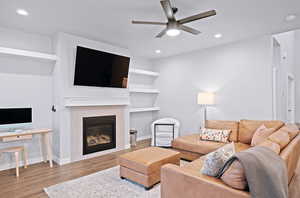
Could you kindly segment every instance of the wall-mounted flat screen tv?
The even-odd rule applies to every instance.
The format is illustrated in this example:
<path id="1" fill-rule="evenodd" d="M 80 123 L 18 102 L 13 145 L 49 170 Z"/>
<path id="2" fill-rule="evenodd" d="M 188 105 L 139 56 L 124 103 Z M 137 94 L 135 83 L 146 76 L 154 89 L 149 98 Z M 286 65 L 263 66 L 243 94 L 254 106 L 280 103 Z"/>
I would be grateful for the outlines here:
<path id="1" fill-rule="evenodd" d="M 122 56 L 118 55 L 86 48 L 78 46 L 77 47 L 75 70 L 74 85 L 81 86 L 109 87 L 120 88 L 127 88 L 128 74 L 130 59 L 129 57 Z"/>

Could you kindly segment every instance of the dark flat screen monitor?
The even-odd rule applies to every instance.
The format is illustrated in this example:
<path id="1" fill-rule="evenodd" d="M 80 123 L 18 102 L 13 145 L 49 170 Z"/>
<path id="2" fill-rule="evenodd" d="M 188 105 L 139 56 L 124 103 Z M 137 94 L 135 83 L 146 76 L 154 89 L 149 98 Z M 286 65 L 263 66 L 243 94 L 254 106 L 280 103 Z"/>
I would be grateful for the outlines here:
<path id="1" fill-rule="evenodd" d="M 120 88 L 127 88 L 127 83 L 130 58 L 128 57 L 118 55 L 77 46 L 75 69 L 74 85 L 81 86 L 109 87 Z"/>
<path id="2" fill-rule="evenodd" d="M 18 124 L 27 123 L 31 123 L 32 121 L 32 109 L 30 108 L 1 108 L 0 111 L 0 125 Z"/>

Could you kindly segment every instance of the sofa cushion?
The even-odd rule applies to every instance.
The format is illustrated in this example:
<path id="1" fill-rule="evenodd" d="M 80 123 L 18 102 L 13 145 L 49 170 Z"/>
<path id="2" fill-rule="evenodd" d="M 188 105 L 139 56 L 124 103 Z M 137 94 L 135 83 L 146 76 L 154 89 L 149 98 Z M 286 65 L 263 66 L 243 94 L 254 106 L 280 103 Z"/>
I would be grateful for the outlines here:
<path id="1" fill-rule="evenodd" d="M 210 153 L 205 156 L 205 160 L 202 168 L 201 171 L 203 174 L 216 177 L 220 170 L 224 165 L 228 159 L 232 157 L 235 153 L 235 147 L 233 141 L 232 143 L 225 145 L 222 147 L 213 152 Z"/>
<path id="2" fill-rule="evenodd" d="M 274 128 L 266 128 L 265 125 L 263 125 L 259 127 L 255 132 L 251 141 L 251 146 L 255 146 L 261 143 L 265 140 L 275 131 Z"/>
<path id="3" fill-rule="evenodd" d="M 235 148 L 236 152 L 240 152 L 248 149 L 251 147 L 249 144 L 246 144 L 238 142 L 239 143 L 235 143 Z"/>
<path id="4" fill-rule="evenodd" d="M 207 154 L 225 145 L 225 143 L 215 142 L 208 141 L 204 141 L 200 140 L 200 134 L 194 134 L 190 135 L 184 136 L 179 137 L 172 141 L 172 147 L 176 149 L 189 151 L 201 154 Z"/>
<path id="5" fill-rule="evenodd" d="M 288 133 L 285 131 L 280 129 L 280 130 L 277 131 L 270 136 L 269 135 L 268 140 L 270 140 L 280 145 L 280 149 L 282 150 L 284 148 L 288 145 L 290 141 L 290 137 Z"/>
<path id="6" fill-rule="evenodd" d="M 292 179 L 295 173 L 299 159 L 300 153 L 300 135 L 297 135 L 289 144 L 287 147 L 282 150 L 280 154 L 281 158 L 285 161 L 286 165 L 287 165 L 289 182 L 291 182 Z"/>
<path id="7" fill-rule="evenodd" d="M 289 135 L 291 140 L 295 138 L 299 133 L 299 129 L 297 125 L 293 124 L 287 124 L 280 129 L 286 131 Z"/>
<path id="8" fill-rule="evenodd" d="M 243 167 L 239 161 L 237 160 L 235 160 L 225 172 L 221 177 L 221 180 L 226 184 L 233 188 L 241 190 L 245 190 L 247 187 L 247 182 L 245 172 Z"/>
<path id="9" fill-rule="evenodd" d="M 224 129 L 231 130 L 230 138 L 228 139 L 231 141 L 235 141 L 235 143 L 238 139 L 238 134 L 239 122 L 235 121 L 229 121 L 211 120 L 207 120 L 205 124 L 206 129 L 207 128 L 214 129 Z"/>
<path id="10" fill-rule="evenodd" d="M 243 143 L 250 144 L 253 136 L 256 130 L 259 126 L 264 125 L 268 128 L 274 128 L 275 131 L 282 127 L 285 124 L 281 121 L 266 121 L 248 120 L 241 120 L 239 125 L 239 129 L 238 140 Z"/>
<path id="11" fill-rule="evenodd" d="M 200 171 L 203 166 L 204 162 L 206 156 L 203 156 L 198 159 L 186 164 L 181 167 L 184 171 L 191 173 L 196 176 L 201 178 L 206 179 L 209 181 L 211 181 L 217 185 L 222 185 L 222 186 L 226 185 L 227 186 L 222 180 L 202 174 L 201 171 Z M 241 143 L 235 143 L 235 148 L 236 152 L 239 152 L 247 149 L 250 148 L 250 145 Z"/>
<path id="12" fill-rule="evenodd" d="M 277 154 L 279 154 L 281 150 L 280 147 L 280 145 L 275 142 L 274 142 L 270 140 L 266 140 L 264 141 L 257 146 L 262 146 L 268 148 L 273 151 Z"/>

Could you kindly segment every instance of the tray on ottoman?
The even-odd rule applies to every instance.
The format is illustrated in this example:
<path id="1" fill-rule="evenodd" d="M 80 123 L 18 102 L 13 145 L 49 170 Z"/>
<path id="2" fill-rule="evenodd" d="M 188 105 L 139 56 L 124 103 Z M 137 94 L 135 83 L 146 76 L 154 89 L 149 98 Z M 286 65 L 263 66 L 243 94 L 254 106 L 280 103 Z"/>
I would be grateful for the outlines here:
<path id="1" fill-rule="evenodd" d="M 122 179 L 126 178 L 142 185 L 148 190 L 154 186 L 154 185 L 160 181 L 160 170 L 163 165 L 170 163 L 174 164 L 179 165 L 180 161 L 180 153 L 172 150 L 155 147 L 150 147 L 135 151 L 121 155 L 119 159 L 120 167 L 120 176 Z"/>

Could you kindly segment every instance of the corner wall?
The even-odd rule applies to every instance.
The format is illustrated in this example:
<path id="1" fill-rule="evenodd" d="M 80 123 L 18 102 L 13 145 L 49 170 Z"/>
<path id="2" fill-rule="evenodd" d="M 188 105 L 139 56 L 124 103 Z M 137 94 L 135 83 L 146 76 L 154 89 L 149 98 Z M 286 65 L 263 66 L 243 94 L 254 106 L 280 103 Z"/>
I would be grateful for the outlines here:
<path id="1" fill-rule="evenodd" d="M 159 117 L 173 117 L 177 119 L 181 122 L 181 135 L 199 131 L 203 113 L 201 108 L 197 103 L 197 93 L 203 91 L 216 92 L 216 106 L 208 109 L 208 119 L 236 120 L 245 119 L 272 119 L 272 41 L 271 36 L 265 36 L 248 40 L 185 54 L 162 59 L 154 62 L 155 69 L 160 72 L 160 76 L 156 82 L 156 86 L 161 92 L 158 97 L 156 105 L 160 107 Z"/>

